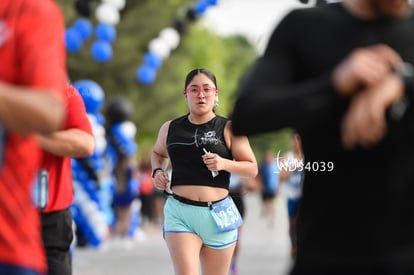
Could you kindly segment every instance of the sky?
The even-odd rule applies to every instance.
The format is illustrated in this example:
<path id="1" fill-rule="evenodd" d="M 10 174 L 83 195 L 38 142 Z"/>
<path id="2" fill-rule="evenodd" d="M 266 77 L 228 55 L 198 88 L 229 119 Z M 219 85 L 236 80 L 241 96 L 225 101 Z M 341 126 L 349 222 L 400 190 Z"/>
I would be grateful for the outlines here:
<path id="1" fill-rule="evenodd" d="M 302 4 L 299 0 L 219 0 L 216 6 L 209 7 L 201 19 L 201 23 L 205 25 L 210 30 L 222 36 L 237 34 L 245 35 L 249 40 L 256 47 L 259 54 L 262 53 L 273 30 L 277 24 L 291 9 L 299 7 L 305 7 L 311 5 L 312 1 L 307 5 Z"/>

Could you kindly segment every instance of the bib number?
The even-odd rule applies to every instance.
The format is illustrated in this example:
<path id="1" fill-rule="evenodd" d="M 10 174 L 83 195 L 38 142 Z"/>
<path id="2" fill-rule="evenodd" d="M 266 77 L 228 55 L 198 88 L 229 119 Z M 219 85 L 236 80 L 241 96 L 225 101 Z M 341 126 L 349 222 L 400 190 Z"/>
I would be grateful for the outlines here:
<path id="1" fill-rule="evenodd" d="M 236 229 L 242 225 L 243 223 L 241 216 L 238 210 L 231 197 L 227 197 L 227 198 L 219 202 L 215 203 L 210 206 L 210 211 L 215 221 L 217 226 L 218 232 L 223 232 L 230 231 Z"/>

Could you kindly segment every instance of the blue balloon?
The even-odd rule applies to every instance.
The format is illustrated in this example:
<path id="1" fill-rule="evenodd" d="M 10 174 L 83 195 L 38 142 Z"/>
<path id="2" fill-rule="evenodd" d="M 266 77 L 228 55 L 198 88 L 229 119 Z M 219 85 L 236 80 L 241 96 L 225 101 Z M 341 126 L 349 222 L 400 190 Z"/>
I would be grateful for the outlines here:
<path id="1" fill-rule="evenodd" d="M 136 78 L 143 84 L 147 85 L 152 84 L 155 80 L 156 76 L 156 72 L 154 69 L 147 65 L 143 65 L 139 67 L 136 72 Z"/>
<path id="2" fill-rule="evenodd" d="M 76 29 L 72 28 L 68 28 L 70 29 L 66 29 L 65 34 L 65 38 L 64 36 L 65 42 L 65 46 L 67 51 L 71 53 L 76 53 L 80 51 L 83 45 L 83 41 L 81 36 L 79 32 Z"/>
<path id="3" fill-rule="evenodd" d="M 209 5 L 209 3 L 204 0 L 200 0 L 196 2 L 195 7 L 194 9 L 197 14 L 200 15 L 204 14 L 206 11 Z"/>
<path id="4" fill-rule="evenodd" d="M 144 59 L 145 63 L 151 67 L 155 69 L 159 69 L 162 65 L 162 60 L 158 55 L 151 52 L 149 52 L 145 54 Z"/>
<path id="5" fill-rule="evenodd" d="M 81 210 L 79 205 L 75 204 L 72 204 L 70 208 L 75 222 L 84 235 L 88 241 L 90 245 L 94 247 L 98 247 L 102 242 L 102 240 L 95 232 L 91 222 L 89 221 L 85 215 Z"/>
<path id="6" fill-rule="evenodd" d="M 95 32 L 96 37 L 100 40 L 112 43 L 116 38 L 117 35 L 115 27 L 112 25 L 103 23 L 99 23 L 96 27 Z"/>
<path id="7" fill-rule="evenodd" d="M 78 19 L 74 22 L 72 27 L 78 31 L 78 32 L 81 36 L 83 40 L 85 40 L 89 39 L 92 33 L 93 27 L 93 26 L 90 20 L 85 18 L 81 18 L 79 19 Z"/>
<path id="8" fill-rule="evenodd" d="M 103 114 L 98 112 L 96 114 L 95 112 L 96 119 L 98 124 L 103 125 L 105 125 L 105 118 Z"/>
<path id="9" fill-rule="evenodd" d="M 208 0 L 209 5 L 214 6 L 218 4 L 218 0 Z"/>
<path id="10" fill-rule="evenodd" d="M 112 57 L 113 53 L 111 44 L 107 42 L 98 40 L 94 42 L 91 46 L 90 51 L 93 58 L 97 61 L 101 62 L 105 62 L 109 61 Z"/>
<path id="11" fill-rule="evenodd" d="M 128 136 L 128 134 L 123 131 L 123 123 L 117 123 L 112 126 L 110 130 L 110 134 L 112 138 L 113 144 L 120 151 L 127 156 L 132 156 L 136 153 L 137 149 L 137 145 L 134 139 L 136 137 L 134 136 Z"/>
<path id="12" fill-rule="evenodd" d="M 99 84 L 94 81 L 90 80 L 78 80 L 72 84 L 79 92 L 83 99 L 87 113 L 94 114 L 98 113 L 104 102 L 105 97 L 104 92 L 104 91 Z"/>

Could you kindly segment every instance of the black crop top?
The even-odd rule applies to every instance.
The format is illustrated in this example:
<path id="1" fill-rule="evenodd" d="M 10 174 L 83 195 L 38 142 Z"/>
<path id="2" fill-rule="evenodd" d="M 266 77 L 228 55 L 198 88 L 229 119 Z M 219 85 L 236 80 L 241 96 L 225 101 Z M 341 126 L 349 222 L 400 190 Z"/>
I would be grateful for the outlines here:
<path id="1" fill-rule="evenodd" d="M 219 154 L 222 158 L 233 159 L 232 153 L 227 147 L 224 138 L 224 129 L 228 119 L 218 116 L 203 124 L 196 125 L 191 123 L 188 119 L 188 115 L 186 115 L 171 121 L 166 142 L 168 152 L 172 167 L 171 186 L 180 185 L 196 185 L 218 187 L 228 189 L 230 173 L 223 170 L 219 171 L 219 175 L 213 178 L 210 170 L 208 170 L 202 159 L 204 153 L 203 148 L 209 152 Z"/>

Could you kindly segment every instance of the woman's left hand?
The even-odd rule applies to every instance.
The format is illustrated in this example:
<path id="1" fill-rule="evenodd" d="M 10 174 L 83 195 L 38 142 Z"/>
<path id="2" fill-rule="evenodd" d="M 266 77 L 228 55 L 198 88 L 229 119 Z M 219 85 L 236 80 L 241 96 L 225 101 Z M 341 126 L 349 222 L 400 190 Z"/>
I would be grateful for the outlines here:
<path id="1" fill-rule="evenodd" d="M 203 155 L 202 154 L 202 158 L 204 163 L 210 171 L 215 171 L 224 170 L 224 164 L 225 160 L 217 154 L 213 153 L 207 153 Z"/>

